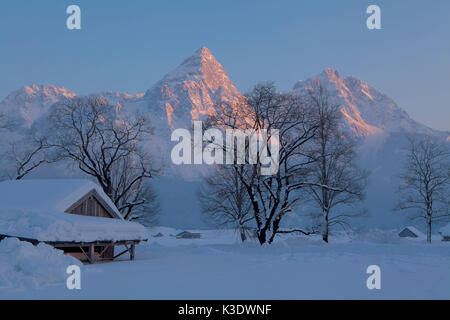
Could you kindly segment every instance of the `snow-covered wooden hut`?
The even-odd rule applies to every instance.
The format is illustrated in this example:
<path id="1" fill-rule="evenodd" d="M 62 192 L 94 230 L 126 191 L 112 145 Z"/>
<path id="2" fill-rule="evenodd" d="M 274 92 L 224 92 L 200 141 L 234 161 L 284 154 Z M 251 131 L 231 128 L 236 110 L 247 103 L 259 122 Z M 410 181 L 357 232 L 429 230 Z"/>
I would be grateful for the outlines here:
<path id="1" fill-rule="evenodd" d="M 421 239 L 426 238 L 425 234 L 424 234 L 416 228 L 412 226 L 407 226 L 409 227 L 405 227 L 399 234 L 400 237 L 419 238 Z"/>
<path id="2" fill-rule="evenodd" d="M 201 237 L 200 233 L 193 233 L 188 231 L 184 231 L 176 235 L 176 238 L 179 239 L 199 239 Z"/>
<path id="3" fill-rule="evenodd" d="M 102 260 L 112 260 L 125 253 L 130 253 L 130 259 L 134 259 L 135 246 L 142 241 L 146 241 L 148 236 L 145 228 L 140 224 L 124 220 L 115 205 L 99 186 L 90 181 L 74 179 L 70 180 L 62 179 L 55 180 L 17 180 L 0 182 L 0 240 L 6 237 L 15 237 L 35 244 L 43 242 L 53 246 L 81 260 L 86 260 L 91 263 Z M 116 255 L 114 250 L 118 246 L 123 246 L 124 250 Z"/>
<path id="4" fill-rule="evenodd" d="M 442 237 L 442 241 L 450 241 L 450 224 L 447 225 L 441 229 L 439 233 L 440 233 Z"/>

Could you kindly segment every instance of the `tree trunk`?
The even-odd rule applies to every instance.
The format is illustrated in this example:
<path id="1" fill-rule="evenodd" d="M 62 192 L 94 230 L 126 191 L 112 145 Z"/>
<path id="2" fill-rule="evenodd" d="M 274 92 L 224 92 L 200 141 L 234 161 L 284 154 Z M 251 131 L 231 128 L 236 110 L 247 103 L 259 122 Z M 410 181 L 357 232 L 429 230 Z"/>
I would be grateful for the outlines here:
<path id="1" fill-rule="evenodd" d="M 327 243 L 328 243 L 328 227 L 326 227 L 326 231 L 323 232 L 322 237 L 324 242 Z"/>
<path id="2" fill-rule="evenodd" d="M 266 243 L 266 229 L 264 228 L 258 231 L 258 239 L 261 245 L 264 245 L 262 244 Z"/>
<path id="3" fill-rule="evenodd" d="M 240 233 L 241 241 L 244 242 L 246 241 L 245 229 L 244 228 L 240 228 Z"/>
<path id="4" fill-rule="evenodd" d="M 431 238 L 432 226 L 432 222 L 431 218 L 428 218 L 427 223 L 427 243 L 431 243 L 432 242 Z"/>
<path id="5" fill-rule="evenodd" d="M 328 243 L 329 231 L 329 225 L 328 216 L 328 212 L 324 212 L 324 224 L 322 232 L 322 237 L 324 242 L 327 243 Z"/>
<path id="6" fill-rule="evenodd" d="M 323 232 L 322 237 L 324 242 L 327 243 L 328 243 L 328 227 L 326 227 L 327 230 Z"/>

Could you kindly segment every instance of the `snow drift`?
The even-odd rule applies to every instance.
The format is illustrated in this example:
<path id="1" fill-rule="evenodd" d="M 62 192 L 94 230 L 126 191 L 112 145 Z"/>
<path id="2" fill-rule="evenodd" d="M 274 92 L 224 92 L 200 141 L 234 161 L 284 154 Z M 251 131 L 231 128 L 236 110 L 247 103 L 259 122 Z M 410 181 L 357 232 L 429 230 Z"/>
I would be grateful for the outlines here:
<path id="1" fill-rule="evenodd" d="M 8 238 L 0 242 L 0 289 L 8 289 L 16 290 L 36 288 L 49 285 L 61 285 L 66 281 L 67 277 L 66 270 L 69 265 L 77 265 L 81 267 L 82 263 L 69 255 L 64 255 L 63 251 L 55 249 L 49 245 L 41 244 L 34 246 L 27 242 L 22 242 L 15 238 Z"/>

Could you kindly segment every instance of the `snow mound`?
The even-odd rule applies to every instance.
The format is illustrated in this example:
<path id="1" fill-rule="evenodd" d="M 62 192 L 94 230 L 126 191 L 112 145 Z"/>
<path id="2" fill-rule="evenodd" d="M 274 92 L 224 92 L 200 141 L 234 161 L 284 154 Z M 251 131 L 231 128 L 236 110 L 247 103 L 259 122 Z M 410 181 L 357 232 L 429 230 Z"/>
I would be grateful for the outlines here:
<path id="1" fill-rule="evenodd" d="M 69 265 L 75 265 L 82 266 L 81 262 L 68 255 L 64 255 L 63 251 L 54 248 L 45 244 L 41 244 L 34 246 L 27 242 L 20 241 L 15 238 L 7 238 L 0 242 L 0 289 L 13 289 L 20 290 L 64 283 L 68 276 L 65 271 Z"/>

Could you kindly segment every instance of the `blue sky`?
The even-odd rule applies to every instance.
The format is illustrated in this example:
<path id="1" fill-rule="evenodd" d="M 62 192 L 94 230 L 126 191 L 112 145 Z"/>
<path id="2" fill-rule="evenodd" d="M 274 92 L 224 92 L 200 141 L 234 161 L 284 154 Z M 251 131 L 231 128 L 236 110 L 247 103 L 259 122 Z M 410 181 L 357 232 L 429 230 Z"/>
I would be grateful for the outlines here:
<path id="1" fill-rule="evenodd" d="M 244 0 L 178 0 L 141 0 L 119 1 L 85 0 L 81 1 L 49 0 L 2 0 L 0 6 L 0 99 L 22 86 L 33 83 L 63 86 L 81 94 L 109 90 L 133 93 L 143 92 L 201 46 L 207 46 L 224 66 L 239 90 L 246 91 L 259 81 L 274 80 L 282 90 L 291 89 L 295 81 L 319 74 L 326 66 L 335 68 L 343 75 L 355 75 L 389 95 L 414 118 L 437 129 L 450 130 L 450 0 L 371 1 L 361 0 Z M 369 31 L 366 27 L 366 7 L 371 4 L 380 5 L 382 13 L 382 30 Z M 82 12 L 82 30 L 66 30 L 66 7 L 72 4 L 80 5 Z"/>

